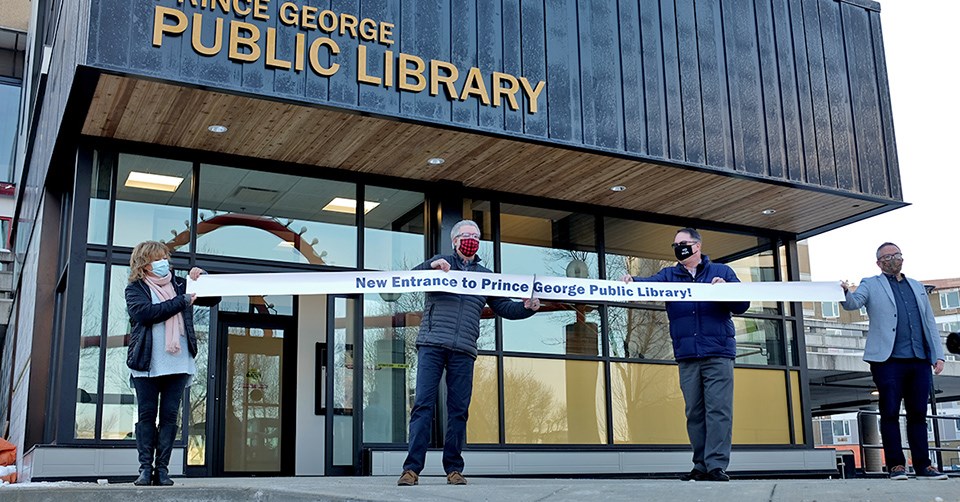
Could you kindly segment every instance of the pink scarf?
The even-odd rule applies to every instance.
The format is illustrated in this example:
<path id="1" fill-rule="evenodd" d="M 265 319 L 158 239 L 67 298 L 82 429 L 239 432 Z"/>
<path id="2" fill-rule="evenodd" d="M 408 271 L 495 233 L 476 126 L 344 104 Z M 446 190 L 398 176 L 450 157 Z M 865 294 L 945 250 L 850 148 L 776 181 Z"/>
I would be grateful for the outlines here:
<path id="1" fill-rule="evenodd" d="M 181 351 L 180 338 L 185 331 L 184 319 L 182 313 L 178 313 L 165 321 L 165 351 L 171 354 L 177 354 Z M 158 277 L 148 272 L 144 277 L 144 279 L 150 290 L 162 301 L 166 301 L 175 298 L 177 294 L 172 283 L 172 274 L 170 273 L 163 277 Z"/>

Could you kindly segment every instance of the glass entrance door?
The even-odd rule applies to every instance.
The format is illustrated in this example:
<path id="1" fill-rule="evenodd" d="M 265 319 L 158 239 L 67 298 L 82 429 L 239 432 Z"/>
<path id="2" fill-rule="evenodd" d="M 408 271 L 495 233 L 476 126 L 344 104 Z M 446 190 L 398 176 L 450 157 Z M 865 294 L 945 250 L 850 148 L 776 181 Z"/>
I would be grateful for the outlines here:
<path id="1" fill-rule="evenodd" d="M 269 316 L 222 313 L 218 324 L 221 349 L 221 373 L 218 403 L 220 451 L 217 471 L 226 475 L 292 475 L 294 448 L 294 396 L 290 396 L 295 387 L 295 359 L 291 355 L 295 349 L 294 325 L 289 319 Z"/>
<path id="2" fill-rule="evenodd" d="M 325 423 L 325 471 L 327 475 L 359 475 L 359 449 L 360 425 L 359 408 L 356 404 L 360 398 L 358 391 L 359 371 L 362 366 L 362 349 L 357 330 L 359 323 L 359 298 L 330 295 L 327 301 L 328 322 L 322 381 L 325 386 L 321 401 Z"/>

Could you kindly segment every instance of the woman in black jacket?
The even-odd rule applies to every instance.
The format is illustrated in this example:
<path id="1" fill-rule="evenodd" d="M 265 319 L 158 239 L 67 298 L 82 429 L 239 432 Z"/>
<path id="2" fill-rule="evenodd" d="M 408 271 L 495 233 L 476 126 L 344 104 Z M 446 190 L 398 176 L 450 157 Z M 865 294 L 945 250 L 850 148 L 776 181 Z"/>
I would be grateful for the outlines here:
<path id="1" fill-rule="evenodd" d="M 195 295 L 186 293 L 186 280 L 172 274 L 169 263 L 170 254 L 165 244 L 155 241 L 145 241 L 135 247 L 131 256 L 129 284 L 124 291 L 131 328 L 127 364 L 131 371 L 131 382 L 136 391 L 138 406 L 138 420 L 135 431 L 140 467 L 136 485 L 173 485 L 168 469 L 173 444 L 178 429 L 177 420 L 185 387 L 190 385 L 196 372 L 197 343 L 193 325 L 193 305 L 212 306 L 219 302 L 219 298 L 197 299 Z M 188 272 L 191 279 L 196 280 L 204 271 L 195 267 Z"/>

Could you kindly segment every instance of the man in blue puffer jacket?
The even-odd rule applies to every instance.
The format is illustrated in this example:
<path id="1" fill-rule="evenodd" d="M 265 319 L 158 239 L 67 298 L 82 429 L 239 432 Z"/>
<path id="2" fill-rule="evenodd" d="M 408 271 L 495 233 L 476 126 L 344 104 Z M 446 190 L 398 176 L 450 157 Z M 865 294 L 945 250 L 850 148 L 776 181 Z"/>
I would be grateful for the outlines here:
<path id="1" fill-rule="evenodd" d="M 744 313 L 749 307 L 749 302 L 668 302 L 666 307 L 675 357 L 679 367 L 681 389 L 684 396 L 688 435 L 694 451 L 694 469 L 680 477 L 684 480 L 730 481 L 726 472 L 729 462 L 732 438 L 733 392 L 733 365 L 736 354 L 735 327 L 730 315 Z M 624 282 L 690 282 L 707 283 L 740 282 L 735 273 L 728 265 L 711 262 L 707 256 L 701 254 L 702 238 L 695 229 L 685 228 L 678 231 L 672 245 L 679 264 L 663 269 L 651 277 L 623 276 Z"/>
<path id="2" fill-rule="evenodd" d="M 484 306 L 488 304 L 496 314 L 508 319 L 523 319 L 532 316 L 539 307 L 538 299 L 525 299 L 522 303 L 505 298 L 465 295 L 437 292 L 425 294 L 424 312 L 417 339 L 418 359 L 415 403 L 411 412 L 408 453 L 398 485 L 403 486 L 416 485 L 424 464 L 429 443 L 438 388 L 442 373 L 446 368 L 447 402 L 447 429 L 444 442 L 443 464 L 448 484 L 462 485 L 467 483 L 462 474 L 464 463 L 461 453 L 466 439 L 466 425 L 473 384 L 474 363 L 477 356 L 477 342 L 480 332 L 480 320 Z M 463 220 L 454 225 L 451 236 L 454 254 L 438 255 L 418 266 L 413 270 L 451 270 L 488 273 L 492 272 L 481 265 L 477 253 L 481 235 L 477 224 L 469 220 Z"/>

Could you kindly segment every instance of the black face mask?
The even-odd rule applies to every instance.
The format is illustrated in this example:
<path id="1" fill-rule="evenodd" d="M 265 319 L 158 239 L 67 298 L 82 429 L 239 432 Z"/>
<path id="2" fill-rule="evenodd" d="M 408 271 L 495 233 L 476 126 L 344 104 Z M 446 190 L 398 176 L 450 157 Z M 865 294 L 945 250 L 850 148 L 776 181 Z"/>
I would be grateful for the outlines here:
<path id="1" fill-rule="evenodd" d="M 674 246 L 675 255 L 678 261 L 683 261 L 693 255 L 692 245 L 686 245 Z"/>

